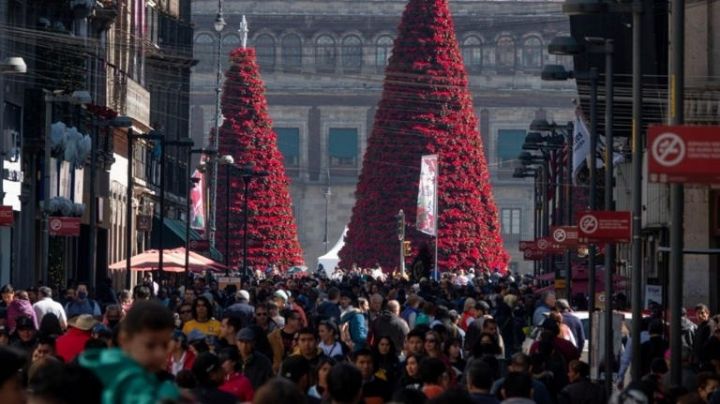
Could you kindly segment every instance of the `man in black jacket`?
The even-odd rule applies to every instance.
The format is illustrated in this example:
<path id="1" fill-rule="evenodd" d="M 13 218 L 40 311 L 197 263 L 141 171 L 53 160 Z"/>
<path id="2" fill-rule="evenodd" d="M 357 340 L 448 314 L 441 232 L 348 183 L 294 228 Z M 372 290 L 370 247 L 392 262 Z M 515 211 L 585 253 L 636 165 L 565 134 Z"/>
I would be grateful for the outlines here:
<path id="1" fill-rule="evenodd" d="M 244 328 L 236 335 L 238 350 L 240 354 L 242 362 L 242 373 L 250 380 L 254 390 L 258 389 L 268 380 L 273 377 L 272 365 L 271 360 L 255 350 L 255 344 L 256 336 L 254 331 L 250 328 Z"/>
<path id="2" fill-rule="evenodd" d="M 601 404 L 606 402 L 604 388 L 601 386 L 592 382 L 589 378 L 590 368 L 587 363 L 573 359 L 568 366 L 568 376 L 570 383 L 558 394 L 558 404 Z"/>
<path id="3" fill-rule="evenodd" d="M 237 401 L 234 396 L 228 393 L 219 390 L 218 388 L 223 382 L 225 375 L 218 357 L 212 353 L 206 352 L 200 354 L 196 359 L 192 367 L 192 372 L 198 384 L 193 392 L 198 402 L 204 404 L 233 404 Z"/>

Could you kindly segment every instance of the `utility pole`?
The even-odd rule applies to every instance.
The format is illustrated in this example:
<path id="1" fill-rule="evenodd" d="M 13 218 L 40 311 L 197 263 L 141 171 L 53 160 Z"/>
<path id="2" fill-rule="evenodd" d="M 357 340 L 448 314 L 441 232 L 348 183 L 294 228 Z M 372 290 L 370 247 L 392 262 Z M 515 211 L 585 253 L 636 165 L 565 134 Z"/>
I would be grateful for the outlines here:
<path id="1" fill-rule="evenodd" d="M 400 259 L 400 263 L 399 267 L 401 272 L 401 275 L 405 276 L 405 257 L 404 244 L 406 223 L 405 220 L 405 213 L 401 208 L 396 216 L 397 222 L 397 235 L 399 242 Z"/>
<path id="2" fill-rule="evenodd" d="M 216 85 L 215 90 L 216 94 L 214 132 L 210 137 L 209 149 L 217 154 L 219 147 L 219 135 L 221 115 L 221 94 L 222 90 L 221 86 L 222 74 L 221 60 L 222 46 L 222 32 L 226 24 L 223 14 L 223 5 L 222 0 L 218 0 L 218 12 L 214 24 L 214 28 L 218 35 L 217 39 L 216 56 Z M 217 207 L 217 191 L 218 169 L 218 163 L 217 159 L 213 159 L 212 164 L 212 169 L 210 177 L 210 198 L 211 206 L 209 210 L 209 241 L 211 249 L 215 247 L 215 242 Z"/>

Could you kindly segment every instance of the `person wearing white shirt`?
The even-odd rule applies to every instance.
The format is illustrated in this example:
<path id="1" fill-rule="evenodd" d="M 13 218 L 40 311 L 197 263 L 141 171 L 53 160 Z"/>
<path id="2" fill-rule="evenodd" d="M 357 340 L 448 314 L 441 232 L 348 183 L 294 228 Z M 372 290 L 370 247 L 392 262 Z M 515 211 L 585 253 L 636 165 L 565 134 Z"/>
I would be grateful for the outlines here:
<path id="1" fill-rule="evenodd" d="M 52 299 L 52 289 L 48 287 L 44 286 L 39 288 L 38 293 L 40 298 L 33 306 L 38 322 L 41 323 L 42 319 L 46 314 L 51 313 L 55 315 L 58 319 L 62 328 L 67 329 L 67 320 L 66 313 L 62 305 Z"/>

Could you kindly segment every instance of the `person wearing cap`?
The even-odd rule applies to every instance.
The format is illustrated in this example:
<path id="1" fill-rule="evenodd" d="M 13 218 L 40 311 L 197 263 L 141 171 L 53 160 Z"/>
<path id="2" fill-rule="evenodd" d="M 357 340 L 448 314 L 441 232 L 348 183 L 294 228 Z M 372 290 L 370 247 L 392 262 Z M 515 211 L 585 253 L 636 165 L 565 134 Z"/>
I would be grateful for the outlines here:
<path id="1" fill-rule="evenodd" d="M 189 348 L 188 338 L 179 330 L 175 330 L 174 332 L 168 348 L 169 353 L 166 367 L 166 371 L 176 377 L 178 373 L 183 370 L 191 370 L 196 357 L 194 353 Z"/>
<path id="2" fill-rule="evenodd" d="M 193 391 L 196 401 L 202 404 L 234 404 L 238 401 L 232 394 L 219 390 L 218 387 L 224 382 L 225 372 L 222 367 L 219 358 L 211 353 L 207 352 L 199 355 L 196 359 L 192 367 L 192 373 L 196 380 L 198 385 Z"/>
<path id="3" fill-rule="evenodd" d="M 35 346 L 37 341 L 37 331 L 34 322 L 30 317 L 23 316 L 18 318 L 17 319 L 15 332 L 11 334 L 11 346 L 26 352 L 27 354 L 31 353 Z"/>
<path id="4" fill-rule="evenodd" d="M 273 377 L 274 373 L 271 361 L 262 354 L 256 351 L 255 347 L 256 335 L 252 328 L 243 328 L 236 336 L 238 350 L 241 360 L 239 364 L 240 370 L 250 381 L 255 392 L 268 380 Z"/>
<path id="5" fill-rule="evenodd" d="M 218 356 L 225 373 L 225 378 L 223 383 L 218 389 L 231 394 L 240 402 L 249 402 L 253 400 L 254 390 L 251 381 L 241 372 L 241 358 L 236 346 L 221 349 Z"/>
<path id="6" fill-rule="evenodd" d="M 70 319 L 68 325 L 68 329 L 66 333 L 58 338 L 56 342 L 56 351 L 58 356 L 68 363 L 74 360 L 84 349 L 86 343 L 91 337 L 93 327 L 98 323 L 91 314 L 82 314 Z"/>
<path id="7" fill-rule="evenodd" d="M 240 327 L 233 332 L 236 333 L 240 329 L 248 326 L 253 323 L 255 312 L 255 307 L 250 304 L 250 293 L 246 290 L 241 290 L 236 293 L 236 302 L 228 307 L 225 311 L 228 314 L 238 317 L 241 321 Z"/>
<path id="8" fill-rule="evenodd" d="M 38 289 L 39 300 L 31 306 L 35 312 L 38 323 L 42 322 L 43 317 L 47 314 L 50 313 L 54 314 L 59 320 L 63 330 L 67 328 L 67 317 L 64 309 L 62 305 L 52 299 L 52 289 L 48 287 L 44 286 Z"/>
<path id="9" fill-rule="evenodd" d="M 307 359 L 299 355 L 295 355 L 289 357 L 283 361 L 279 372 L 279 376 L 287 379 L 293 382 L 297 386 L 299 390 L 303 392 L 307 391 L 311 384 L 310 382 L 311 364 Z"/>
<path id="10" fill-rule="evenodd" d="M 308 322 L 306 314 L 303 308 L 295 302 L 295 298 L 290 292 L 280 289 L 274 293 L 273 298 L 275 302 L 279 308 L 286 308 L 297 312 L 300 317 L 301 322 L 300 327 L 308 327 Z"/>

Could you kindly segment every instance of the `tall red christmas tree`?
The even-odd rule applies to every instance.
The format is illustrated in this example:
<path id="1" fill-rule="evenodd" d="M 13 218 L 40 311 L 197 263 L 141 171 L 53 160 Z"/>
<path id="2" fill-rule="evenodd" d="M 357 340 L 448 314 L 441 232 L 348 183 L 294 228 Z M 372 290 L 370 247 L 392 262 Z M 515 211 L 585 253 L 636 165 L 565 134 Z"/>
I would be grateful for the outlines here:
<path id="1" fill-rule="evenodd" d="M 282 268 L 303 263 L 302 252 L 297 236 L 297 230 L 291 207 L 291 198 L 288 190 L 289 182 L 283 163 L 283 158 L 277 146 L 277 137 L 272 128 L 272 123 L 267 111 L 267 105 L 254 49 L 238 48 L 230 54 L 231 66 L 227 72 L 222 95 L 222 111 L 224 118 L 219 137 L 219 156 L 231 155 L 237 168 L 251 163 L 255 171 L 265 171 L 267 176 L 254 178 L 249 182 L 248 197 L 248 227 L 247 266 L 263 269 L 269 265 L 277 264 Z M 242 265 L 243 245 L 243 226 L 244 188 L 243 179 L 237 169 L 230 170 L 220 164 L 218 173 L 217 214 L 217 244 L 222 252 L 228 254 L 231 267 L 236 268 Z M 226 211 L 227 195 L 230 196 L 229 230 L 226 235 Z M 225 238 L 229 236 L 229 251 L 225 251 Z"/>
<path id="2" fill-rule="evenodd" d="M 408 226 L 405 239 L 412 241 L 416 253 L 420 245 L 434 243 L 431 237 L 414 229 L 421 156 L 427 154 L 439 154 L 439 230 L 438 245 L 440 270 L 471 267 L 505 269 L 508 259 L 502 240 L 481 138 L 468 87 L 468 81 L 455 35 L 454 26 L 446 0 L 410 0 L 404 12 L 385 78 L 383 94 L 369 141 L 356 193 L 356 202 L 343 248 L 340 253 L 341 266 L 349 267 L 353 262 L 365 267 L 379 262 L 386 270 L 399 266 L 399 256 L 395 216 L 400 208 L 404 210 Z"/>

